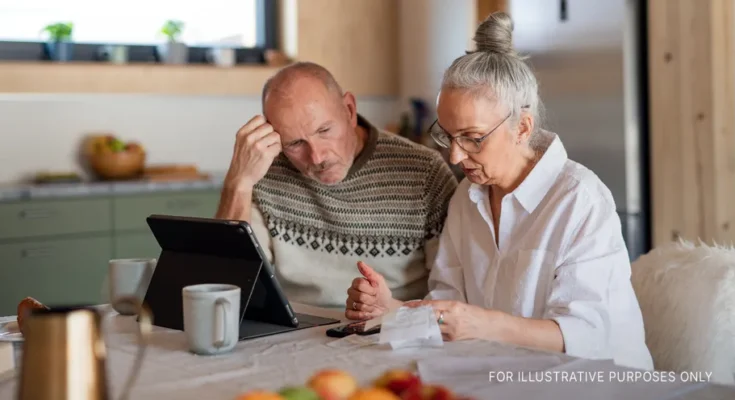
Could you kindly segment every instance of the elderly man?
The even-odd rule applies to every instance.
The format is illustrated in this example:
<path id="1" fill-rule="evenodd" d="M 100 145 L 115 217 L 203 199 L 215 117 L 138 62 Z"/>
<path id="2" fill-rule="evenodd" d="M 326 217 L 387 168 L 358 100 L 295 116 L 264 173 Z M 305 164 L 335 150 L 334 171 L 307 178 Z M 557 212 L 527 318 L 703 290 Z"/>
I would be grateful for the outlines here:
<path id="1" fill-rule="evenodd" d="M 392 134 L 380 131 L 357 112 L 355 97 L 342 89 L 327 70 L 313 63 L 296 63 L 281 70 L 267 82 L 263 89 L 262 104 L 264 116 L 255 116 L 238 131 L 232 161 L 225 181 L 217 218 L 249 221 L 290 301 L 324 307 L 350 307 L 345 290 L 351 283 L 358 268 L 362 274 L 378 273 L 397 298 L 408 299 L 422 298 L 427 292 L 428 270 L 435 255 L 437 242 L 447 211 L 448 203 L 457 185 L 456 179 L 438 152 Z"/>

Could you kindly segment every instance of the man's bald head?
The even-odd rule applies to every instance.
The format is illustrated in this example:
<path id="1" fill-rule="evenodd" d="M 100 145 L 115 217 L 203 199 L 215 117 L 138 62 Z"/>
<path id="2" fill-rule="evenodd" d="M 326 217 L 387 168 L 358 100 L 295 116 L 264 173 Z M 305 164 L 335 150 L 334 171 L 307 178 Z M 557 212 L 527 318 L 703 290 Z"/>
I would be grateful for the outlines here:
<path id="1" fill-rule="evenodd" d="M 343 95 L 342 89 L 333 76 L 327 69 L 315 63 L 309 62 L 297 62 L 281 69 L 265 83 L 262 93 L 262 106 L 264 111 L 266 107 L 266 102 L 270 96 L 278 97 L 278 100 L 287 98 L 299 91 L 307 90 L 315 85 L 320 85 L 337 99 L 341 99 Z"/>

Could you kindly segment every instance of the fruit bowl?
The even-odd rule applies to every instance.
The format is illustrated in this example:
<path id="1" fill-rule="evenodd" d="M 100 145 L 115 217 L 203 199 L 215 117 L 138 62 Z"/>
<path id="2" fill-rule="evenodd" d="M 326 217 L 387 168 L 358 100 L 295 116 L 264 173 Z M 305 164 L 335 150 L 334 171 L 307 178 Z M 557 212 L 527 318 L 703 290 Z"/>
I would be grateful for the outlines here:
<path id="1" fill-rule="evenodd" d="M 125 143 L 113 136 L 102 136 L 91 139 L 85 150 L 86 157 L 89 165 L 94 173 L 99 177 L 106 180 L 121 180 L 132 179 L 141 176 L 145 165 L 146 154 L 142 147 L 138 144 L 133 142 Z"/>
<path id="2" fill-rule="evenodd" d="M 93 154 L 90 158 L 90 164 L 95 173 L 101 178 L 109 180 L 118 180 L 134 178 L 141 175 L 145 164 L 145 153 L 141 152 L 126 151 L 106 154 Z"/>

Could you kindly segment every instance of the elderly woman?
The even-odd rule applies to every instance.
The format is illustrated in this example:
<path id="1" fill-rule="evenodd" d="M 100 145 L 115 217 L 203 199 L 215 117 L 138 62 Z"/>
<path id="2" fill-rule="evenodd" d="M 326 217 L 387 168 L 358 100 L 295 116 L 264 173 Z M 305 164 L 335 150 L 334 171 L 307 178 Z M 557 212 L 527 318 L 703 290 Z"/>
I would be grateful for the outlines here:
<path id="1" fill-rule="evenodd" d="M 637 368 L 652 369 L 652 359 L 646 346 L 641 312 L 630 281 L 631 267 L 614 201 L 609 190 L 593 172 L 568 158 L 559 136 L 538 127 L 540 103 L 536 79 L 530 69 L 513 50 L 511 43 L 512 22 L 505 13 L 493 13 L 479 27 L 475 36 L 477 50 L 457 58 L 445 73 L 437 106 L 438 119 L 430 129 L 437 144 L 450 149 L 450 162 L 460 165 L 466 175 L 451 200 L 436 259 L 429 277 L 429 295 L 422 301 L 405 303 L 410 306 L 431 305 L 435 311 L 443 334 L 446 340 L 484 339 L 566 353 L 576 357 L 613 359 L 617 364 Z M 384 279 L 363 262 L 357 266 L 364 277 L 356 278 L 348 291 L 346 317 L 352 319 L 373 318 L 404 303 L 394 299 Z"/>

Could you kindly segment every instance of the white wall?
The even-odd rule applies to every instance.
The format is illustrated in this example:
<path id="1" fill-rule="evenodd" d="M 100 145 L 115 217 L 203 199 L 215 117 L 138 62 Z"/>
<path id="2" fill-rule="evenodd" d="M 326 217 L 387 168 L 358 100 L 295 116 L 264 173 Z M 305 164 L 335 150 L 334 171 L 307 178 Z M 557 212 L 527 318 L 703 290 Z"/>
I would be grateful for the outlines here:
<path id="1" fill-rule="evenodd" d="M 66 171 L 77 171 L 76 152 L 84 135 L 97 132 L 111 132 L 126 140 L 138 140 L 147 148 L 150 163 L 196 163 L 203 171 L 226 171 L 231 156 L 234 136 L 239 127 L 255 114 L 261 112 L 260 101 L 258 97 L 189 97 L 126 95 L 9 95 L 0 95 L 0 182 L 16 182 L 41 170 Z M 395 99 L 361 98 L 358 102 L 358 111 L 381 127 L 395 119 Z"/>

